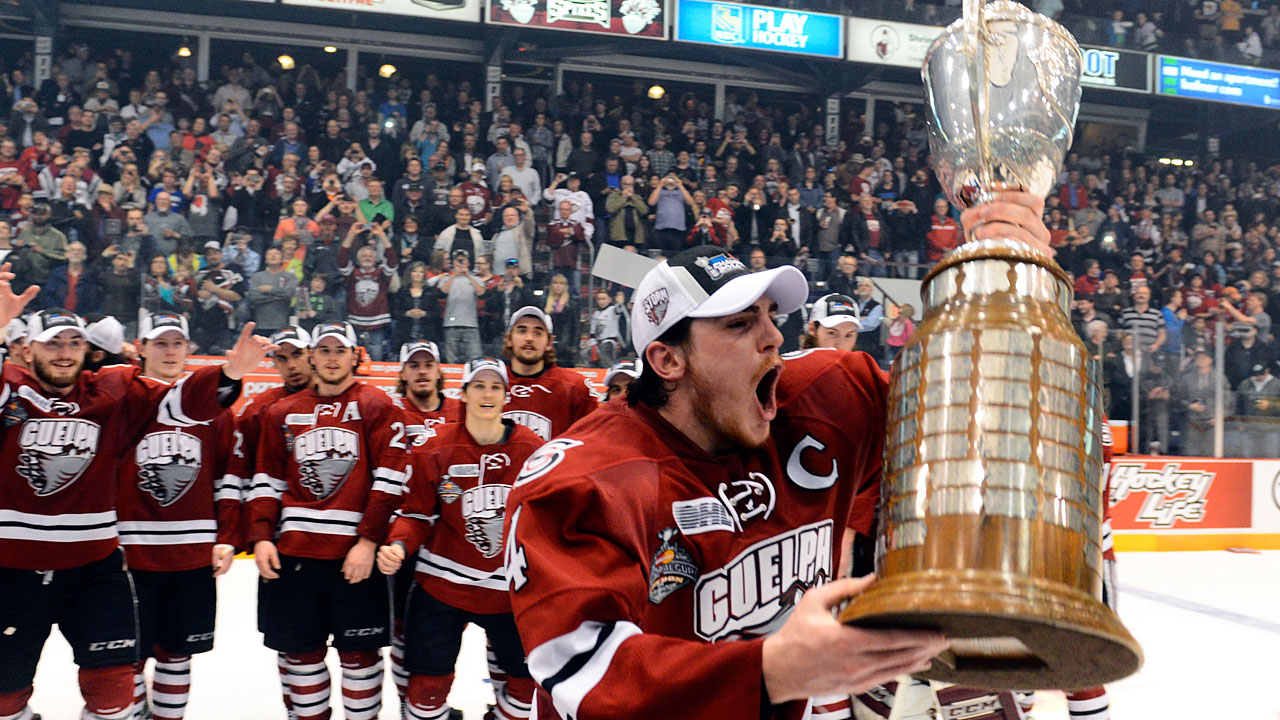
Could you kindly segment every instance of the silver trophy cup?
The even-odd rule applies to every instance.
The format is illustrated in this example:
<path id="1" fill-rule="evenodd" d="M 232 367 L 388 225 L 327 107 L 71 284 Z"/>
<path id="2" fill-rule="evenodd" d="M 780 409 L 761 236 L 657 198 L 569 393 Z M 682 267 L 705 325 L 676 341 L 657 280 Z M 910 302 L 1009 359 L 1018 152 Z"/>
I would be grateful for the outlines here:
<path id="1" fill-rule="evenodd" d="M 1047 255 L 1016 239 L 968 241 L 937 265 L 924 280 L 925 318 L 896 361 L 892 373 L 877 555 L 878 582 L 846 607 L 841 620 L 865 626 L 930 628 L 945 632 L 953 646 L 925 675 L 931 679 L 993 689 L 1089 687 L 1133 673 L 1141 663 L 1141 650 L 1113 612 L 1100 602 L 1103 491 L 1101 373 L 1069 322 L 1072 287 L 1065 272 Z M 1048 194 L 1070 141 L 1080 94 L 1081 53 L 1074 39 L 1062 27 L 1014 2 L 968 0 L 964 19 L 951 25 L 932 46 L 923 69 L 933 165 L 949 198 L 962 207 L 980 204 L 1005 188 Z"/>

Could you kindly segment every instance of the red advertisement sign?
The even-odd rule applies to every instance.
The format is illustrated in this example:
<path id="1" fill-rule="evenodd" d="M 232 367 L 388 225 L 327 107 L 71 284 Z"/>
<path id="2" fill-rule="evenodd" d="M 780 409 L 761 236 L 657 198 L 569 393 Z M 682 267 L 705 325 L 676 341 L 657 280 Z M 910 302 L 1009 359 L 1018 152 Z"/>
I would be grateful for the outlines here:
<path id="1" fill-rule="evenodd" d="M 494 23 L 593 33 L 663 39 L 668 37 L 667 23 L 668 0 L 488 0 L 487 22 Z"/>
<path id="2" fill-rule="evenodd" d="M 1116 530 L 1215 529 L 1250 528 L 1252 515 L 1253 463 L 1249 461 L 1228 461 L 1170 458 L 1135 459 L 1117 458 L 1112 465 L 1110 478 L 1113 525 Z"/>

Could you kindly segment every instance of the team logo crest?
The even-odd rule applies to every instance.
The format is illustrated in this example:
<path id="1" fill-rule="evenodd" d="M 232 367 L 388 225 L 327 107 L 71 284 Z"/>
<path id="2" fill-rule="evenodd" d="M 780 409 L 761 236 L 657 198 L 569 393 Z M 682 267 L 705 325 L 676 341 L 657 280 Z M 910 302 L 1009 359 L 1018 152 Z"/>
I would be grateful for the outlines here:
<path id="1" fill-rule="evenodd" d="M 665 317 L 669 304 L 669 294 L 667 288 L 659 288 L 644 298 L 642 302 L 642 309 L 647 319 L 654 325 L 659 325 Z"/>
<path id="2" fill-rule="evenodd" d="M 465 538 L 486 558 L 496 557 L 503 549 L 503 529 L 506 501 L 511 489 L 510 485 L 492 484 L 483 484 L 464 491 L 461 497 L 460 511 L 464 520 Z"/>
<path id="3" fill-rule="evenodd" d="M 198 437 L 179 431 L 163 431 L 145 435 L 137 447 L 134 455 L 139 468 L 139 488 L 152 496 L 161 507 L 168 507 L 177 501 L 190 488 L 200 471 L 202 459 L 202 442 Z"/>
<path id="4" fill-rule="evenodd" d="M 359 459 L 359 437 L 354 431 L 336 427 L 319 427 L 300 434 L 293 440 L 293 456 L 299 467 L 301 478 L 300 483 L 318 499 L 326 499 L 332 496 L 345 482 Z"/>
<path id="5" fill-rule="evenodd" d="M 37 496 L 44 497 L 55 493 L 69 486 L 77 480 L 95 457 L 100 431 L 100 425 L 86 420 L 49 418 L 29 420 L 23 424 L 19 438 L 20 454 L 18 460 L 17 473 L 25 478 Z"/>
<path id="6" fill-rule="evenodd" d="M 361 278 L 355 284 L 355 298 L 358 304 L 364 307 L 371 305 L 377 297 L 381 288 L 378 282 L 370 279 Z"/>
<path id="7" fill-rule="evenodd" d="M 710 257 L 700 257 L 695 261 L 695 265 L 703 269 L 708 275 L 712 281 L 717 281 L 732 273 L 741 272 L 748 272 L 746 266 L 735 257 L 723 253 Z"/>
<path id="8" fill-rule="evenodd" d="M 446 476 L 439 484 L 437 490 L 440 500 L 446 504 L 451 504 L 459 499 L 462 493 L 460 486 L 459 486 Z"/>
<path id="9" fill-rule="evenodd" d="M 900 40 L 896 31 L 892 28 L 886 25 L 881 25 L 872 32 L 872 40 L 875 53 L 879 59 L 884 60 L 896 53 L 900 45 Z"/>
<path id="10" fill-rule="evenodd" d="M 650 573 L 649 599 L 651 603 L 659 604 L 677 590 L 693 582 L 698 578 L 700 571 L 689 552 L 677 544 L 675 540 L 678 535 L 676 528 L 667 528 L 657 533 L 661 542 L 652 559 Z"/>

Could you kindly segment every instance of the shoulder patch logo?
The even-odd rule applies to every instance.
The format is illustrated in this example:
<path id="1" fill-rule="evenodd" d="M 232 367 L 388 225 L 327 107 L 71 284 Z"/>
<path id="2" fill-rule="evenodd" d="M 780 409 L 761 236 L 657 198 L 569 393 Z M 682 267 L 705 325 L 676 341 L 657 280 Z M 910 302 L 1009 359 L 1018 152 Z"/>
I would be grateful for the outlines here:
<path id="1" fill-rule="evenodd" d="M 646 318 L 654 325 L 660 325 L 666 315 L 669 304 L 669 294 L 667 288 L 659 288 L 645 297 L 642 302 L 642 308 Z"/>
<path id="2" fill-rule="evenodd" d="M 568 450 L 583 445 L 582 442 L 566 438 L 559 438 L 543 445 L 526 460 L 516 481 L 514 487 L 518 487 L 542 477 L 563 461 Z"/>
<path id="3" fill-rule="evenodd" d="M 675 542 L 679 532 L 674 528 L 666 528 L 658 533 L 658 537 L 661 542 L 652 559 L 650 573 L 649 599 L 651 603 L 659 604 L 677 590 L 697 580 L 700 571 L 689 552 Z"/>

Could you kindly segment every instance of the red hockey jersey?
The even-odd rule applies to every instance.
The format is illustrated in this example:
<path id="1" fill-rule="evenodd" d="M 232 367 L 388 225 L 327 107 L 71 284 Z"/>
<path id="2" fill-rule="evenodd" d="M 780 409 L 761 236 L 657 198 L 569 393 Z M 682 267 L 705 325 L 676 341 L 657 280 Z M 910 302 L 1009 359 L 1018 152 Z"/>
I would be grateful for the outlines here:
<path id="1" fill-rule="evenodd" d="M 129 444 L 153 418 L 179 425 L 192 425 L 212 420 L 224 410 L 218 401 L 219 367 L 202 368 L 174 385 L 143 377 L 136 366 L 116 366 L 82 374 L 66 397 L 46 397 L 33 377 L 20 368 L 6 364 L 0 380 L 0 467 L 11 469 L 0 483 L 0 566 L 31 570 L 59 570 L 80 566 L 108 556 L 117 546 L 116 486 L 119 462 Z"/>
<path id="2" fill-rule="evenodd" d="M 512 612 L 503 565 L 503 528 L 507 497 L 523 463 L 544 441 L 526 428 L 507 420 L 508 433 L 501 443 L 478 445 L 461 422 L 441 425 L 422 451 L 415 453 L 407 497 L 390 531 L 388 542 L 403 541 L 408 563 L 416 552 L 415 577 L 422 588 L 438 600 L 471 613 L 489 614 Z"/>
<path id="3" fill-rule="evenodd" d="M 508 366 L 510 384 L 508 390 L 509 398 L 503 416 L 531 429 L 545 441 L 564 433 L 575 422 L 596 408 L 598 403 L 585 376 L 570 369 L 552 365 L 535 375 L 525 377 L 516 373 Z"/>
<path id="4" fill-rule="evenodd" d="M 435 411 L 420 411 L 410 400 L 402 399 L 407 425 L 407 430 L 413 441 L 413 446 L 421 446 L 426 443 L 428 438 L 434 435 L 436 429 L 442 424 L 462 421 L 463 404 L 457 398 L 441 397 L 441 405 Z"/>
<path id="5" fill-rule="evenodd" d="M 1101 527 L 1101 546 L 1104 559 L 1112 561 L 1116 560 L 1113 544 L 1112 530 L 1111 487 L 1110 477 L 1113 460 L 1113 444 L 1111 426 L 1105 418 L 1102 424 L 1102 443 L 1104 490 L 1102 498 L 1103 512 L 1103 521 Z"/>
<path id="6" fill-rule="evenodd" d="M 337 397 L 320 397 L 313 388 L 304 390 L 267 408 L 261 415 L 261 433 L 257 449 L 256 472 L 245 498 L 248 509 L 247 542 L 274 540 L 282 554 L 319 559 L 342 559 L 361 536 L 381 545 L 385 539 L 390 515 L 399 504 L 407 474 L 409 436 L 402 410 L 394 399 L 376 387 L 357 382 Z"/>
<path id="7" fill-rule="evenodd" d="M 239 408 L 234 427 L 234 441 L 231 455 L 227 462 L 226 472 L 231 479 L 237 481 L 245 493 L 249 490 L 254 475 L 258 441 L 261 434 L 261 417 L 264 412 L 278 402 L 295 394 L 282 385 L 277 385 L 249 399 Z"/>
<path id="8" fill-rule="evenodd" d="M 867 354 L 830 351 L 800 353 L 788 359 L 780 380 L 779 411 L 770 441 L 761 449 L 713 458 L 650 409 L 609 403 L 529 458 L 508 501 L 507 571 L 514 611 L 533 675 L 541 686 L 539 717 L 555 713 L 578 720 L 668 717 L 673 711 L 683 718 L 757 718 L 773 713 L 763 701 L 761 650 L 763 638 L 783 624 L 803 592 L 832 578 L 837 570 L 839 539 L 849 519 L 858 485 L 880 472 L 888 382 Z M 784 717 L 801 717 L 807 703 L 790 703 L 779 710 Z"/>
<path id="9" fill-rule="evenodd" d="M 120 482 L 117 506 L 119 536 L 130 567 L 150 571 L 181 571 L 210 566 L 213 544 L 239 545 L 241 502 L 241 484 L 224 472 L 234 444 L 234 419 L 230 410 L 225 410 L 210 424 L 185 427 L 153 420 L 136 444 L 122 455 L 119 473 Z"/>

